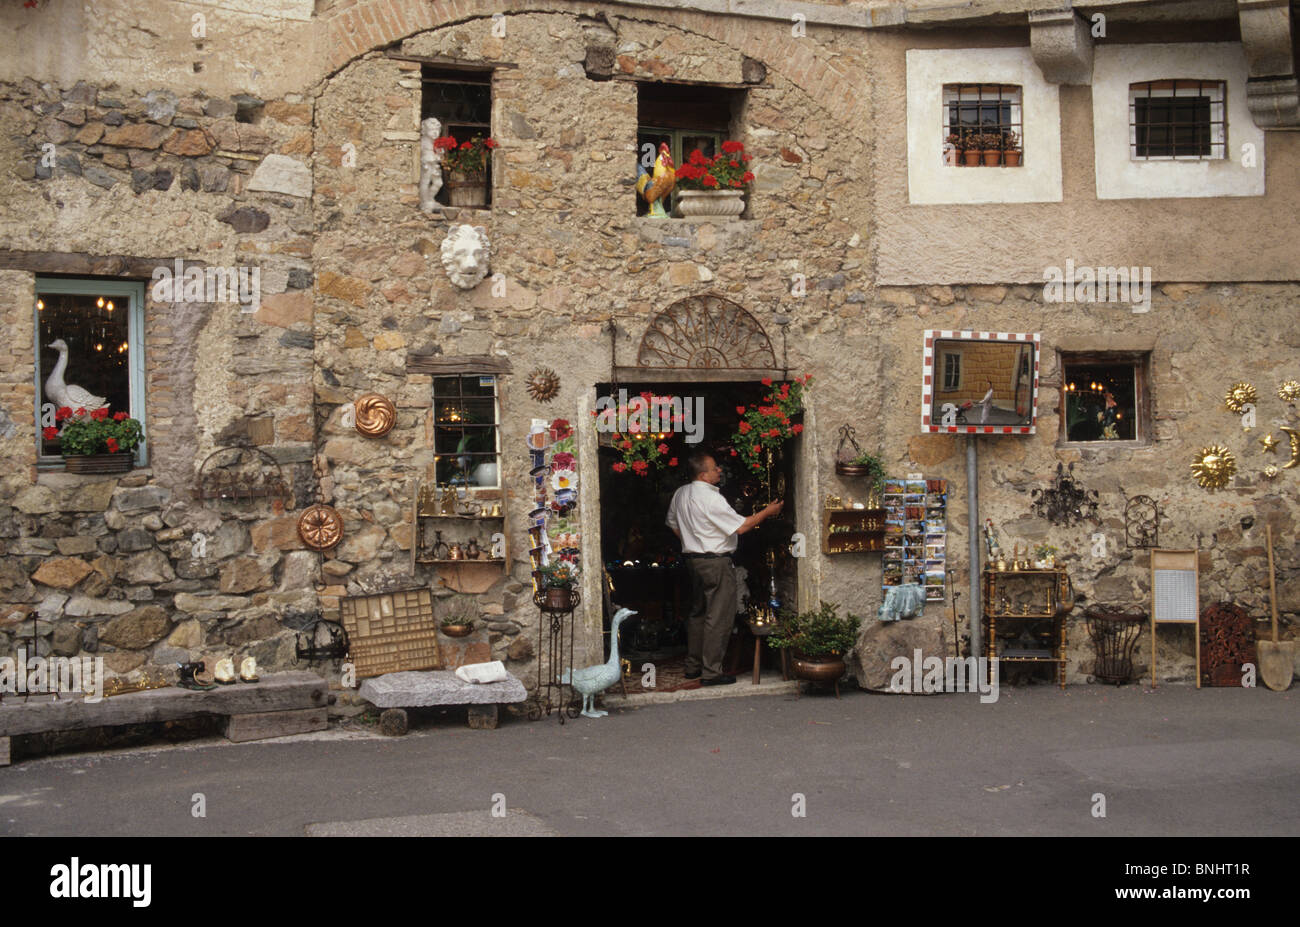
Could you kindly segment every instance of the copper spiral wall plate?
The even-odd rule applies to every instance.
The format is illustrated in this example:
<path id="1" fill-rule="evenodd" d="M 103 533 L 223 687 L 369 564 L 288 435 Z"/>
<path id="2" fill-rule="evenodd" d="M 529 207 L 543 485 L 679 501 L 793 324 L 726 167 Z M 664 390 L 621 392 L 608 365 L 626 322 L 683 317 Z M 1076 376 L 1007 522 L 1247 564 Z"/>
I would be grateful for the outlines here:
<path id="1" fill-rule="evenodd" d="M 391 430 L 395 423 L 396 411 L 393 402 L 381 394 L 369 393 L 360 397 L 354 402 L 355 416 L 355 426 L 358 432 L 369 437 L 379 437 Z"/>
<path id="2" fill-rule="evenodd" d="M 298 523 L 299 536 L 307 546 L 320 552 L 334 547 L 341 541 L 343 534 L 343 520 L 335 508 L 317 502 L 305 509 L 300 516 Z"/>

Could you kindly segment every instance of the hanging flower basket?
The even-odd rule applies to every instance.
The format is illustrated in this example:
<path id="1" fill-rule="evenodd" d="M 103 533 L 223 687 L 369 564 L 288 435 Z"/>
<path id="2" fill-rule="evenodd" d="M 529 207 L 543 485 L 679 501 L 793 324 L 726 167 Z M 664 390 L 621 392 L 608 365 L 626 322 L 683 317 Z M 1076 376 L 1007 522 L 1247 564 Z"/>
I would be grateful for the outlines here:
<path id="1" fill-rule="evenodd" d="M 112 474 L 129 472 L 133 466 L 133 454 L 129 452 L 78 455 L 64 456 L 65 472 L 77 474 Z"/>

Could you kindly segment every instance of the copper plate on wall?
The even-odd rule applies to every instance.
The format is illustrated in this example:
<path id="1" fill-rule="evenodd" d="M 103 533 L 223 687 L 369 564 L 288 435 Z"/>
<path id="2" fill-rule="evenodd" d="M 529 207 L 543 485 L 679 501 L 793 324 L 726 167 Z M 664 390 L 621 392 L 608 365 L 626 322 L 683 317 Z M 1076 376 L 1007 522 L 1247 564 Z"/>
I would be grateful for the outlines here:
<path id="1" fill-rule="evenodd" d="M 355 426 L 358 432 L 369 437 L 379 437 L 391 430 L 395 423 L 396 410 L 392 401 L 380 394 L 370 393 L 360 397 L 354 402 L 355 414 Z"/>
<path id="2" fill-rule="evenodd" d="M 339 543 L 343 535 L 343 520 L 337 511 L 331 506 L 318 503 L 310 506 L 303 511 L 298 522 L 299 536 L 308 547 L 320 551 L 334 547 Z"/>

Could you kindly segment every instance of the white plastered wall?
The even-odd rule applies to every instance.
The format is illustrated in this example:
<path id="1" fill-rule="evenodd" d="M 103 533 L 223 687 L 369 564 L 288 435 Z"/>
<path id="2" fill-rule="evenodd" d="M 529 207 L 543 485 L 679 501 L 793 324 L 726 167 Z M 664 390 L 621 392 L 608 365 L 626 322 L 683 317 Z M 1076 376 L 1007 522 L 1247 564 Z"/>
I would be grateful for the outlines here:
<path id="1" fill-rule="evenodd" d="M 1264 132 L 1254 125 L 1246 103 L 1247 64 L 1240 43 L 1200 43 L 1196 44 L 1100 46 L 1095 53 L 1092 89 L 1097 196 L 1101 199 L 1260 196 L 1265 194 Z M 1227 142 L 1225 159 L 1130 160 L 1129 84 L 1164 79 L 1226 80 Z M 1253 166 L 1247 166 L 1242 150 L 1244 145 L 1253 145 Z"/>
<path id="2" fill-rule="evenodd" d="M 907 50 L 907 117 L 909 202 L 915 204 L 949 204 L 1056 202 L 1062 201 L 1059 98 L 1057 87 L 1046 82 L 1034 61 L 1030 47 L 1017 48 L 915 49 Z M 1021 167 L 968 167 L 944 165 L 941 147 L 944 121 L 943 85 L 957 83 L 998 83 L 1022 86 L 1024 159 Z"/>

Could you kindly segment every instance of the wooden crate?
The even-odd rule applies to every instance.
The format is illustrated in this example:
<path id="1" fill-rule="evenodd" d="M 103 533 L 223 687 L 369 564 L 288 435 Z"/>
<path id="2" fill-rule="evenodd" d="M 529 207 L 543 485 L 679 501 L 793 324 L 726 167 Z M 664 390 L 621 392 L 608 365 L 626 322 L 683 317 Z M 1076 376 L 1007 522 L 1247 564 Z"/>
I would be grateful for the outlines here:
<path id="1" fill-rule="evenodd" d="M 355 666 L 357 678 L 366 678 L 399 671 L 443 669 L 431 591 L 424 587 L 371 595 L 346 597 L 341 604 L 342 622 L 349 636 L 351 659 Z"/>

